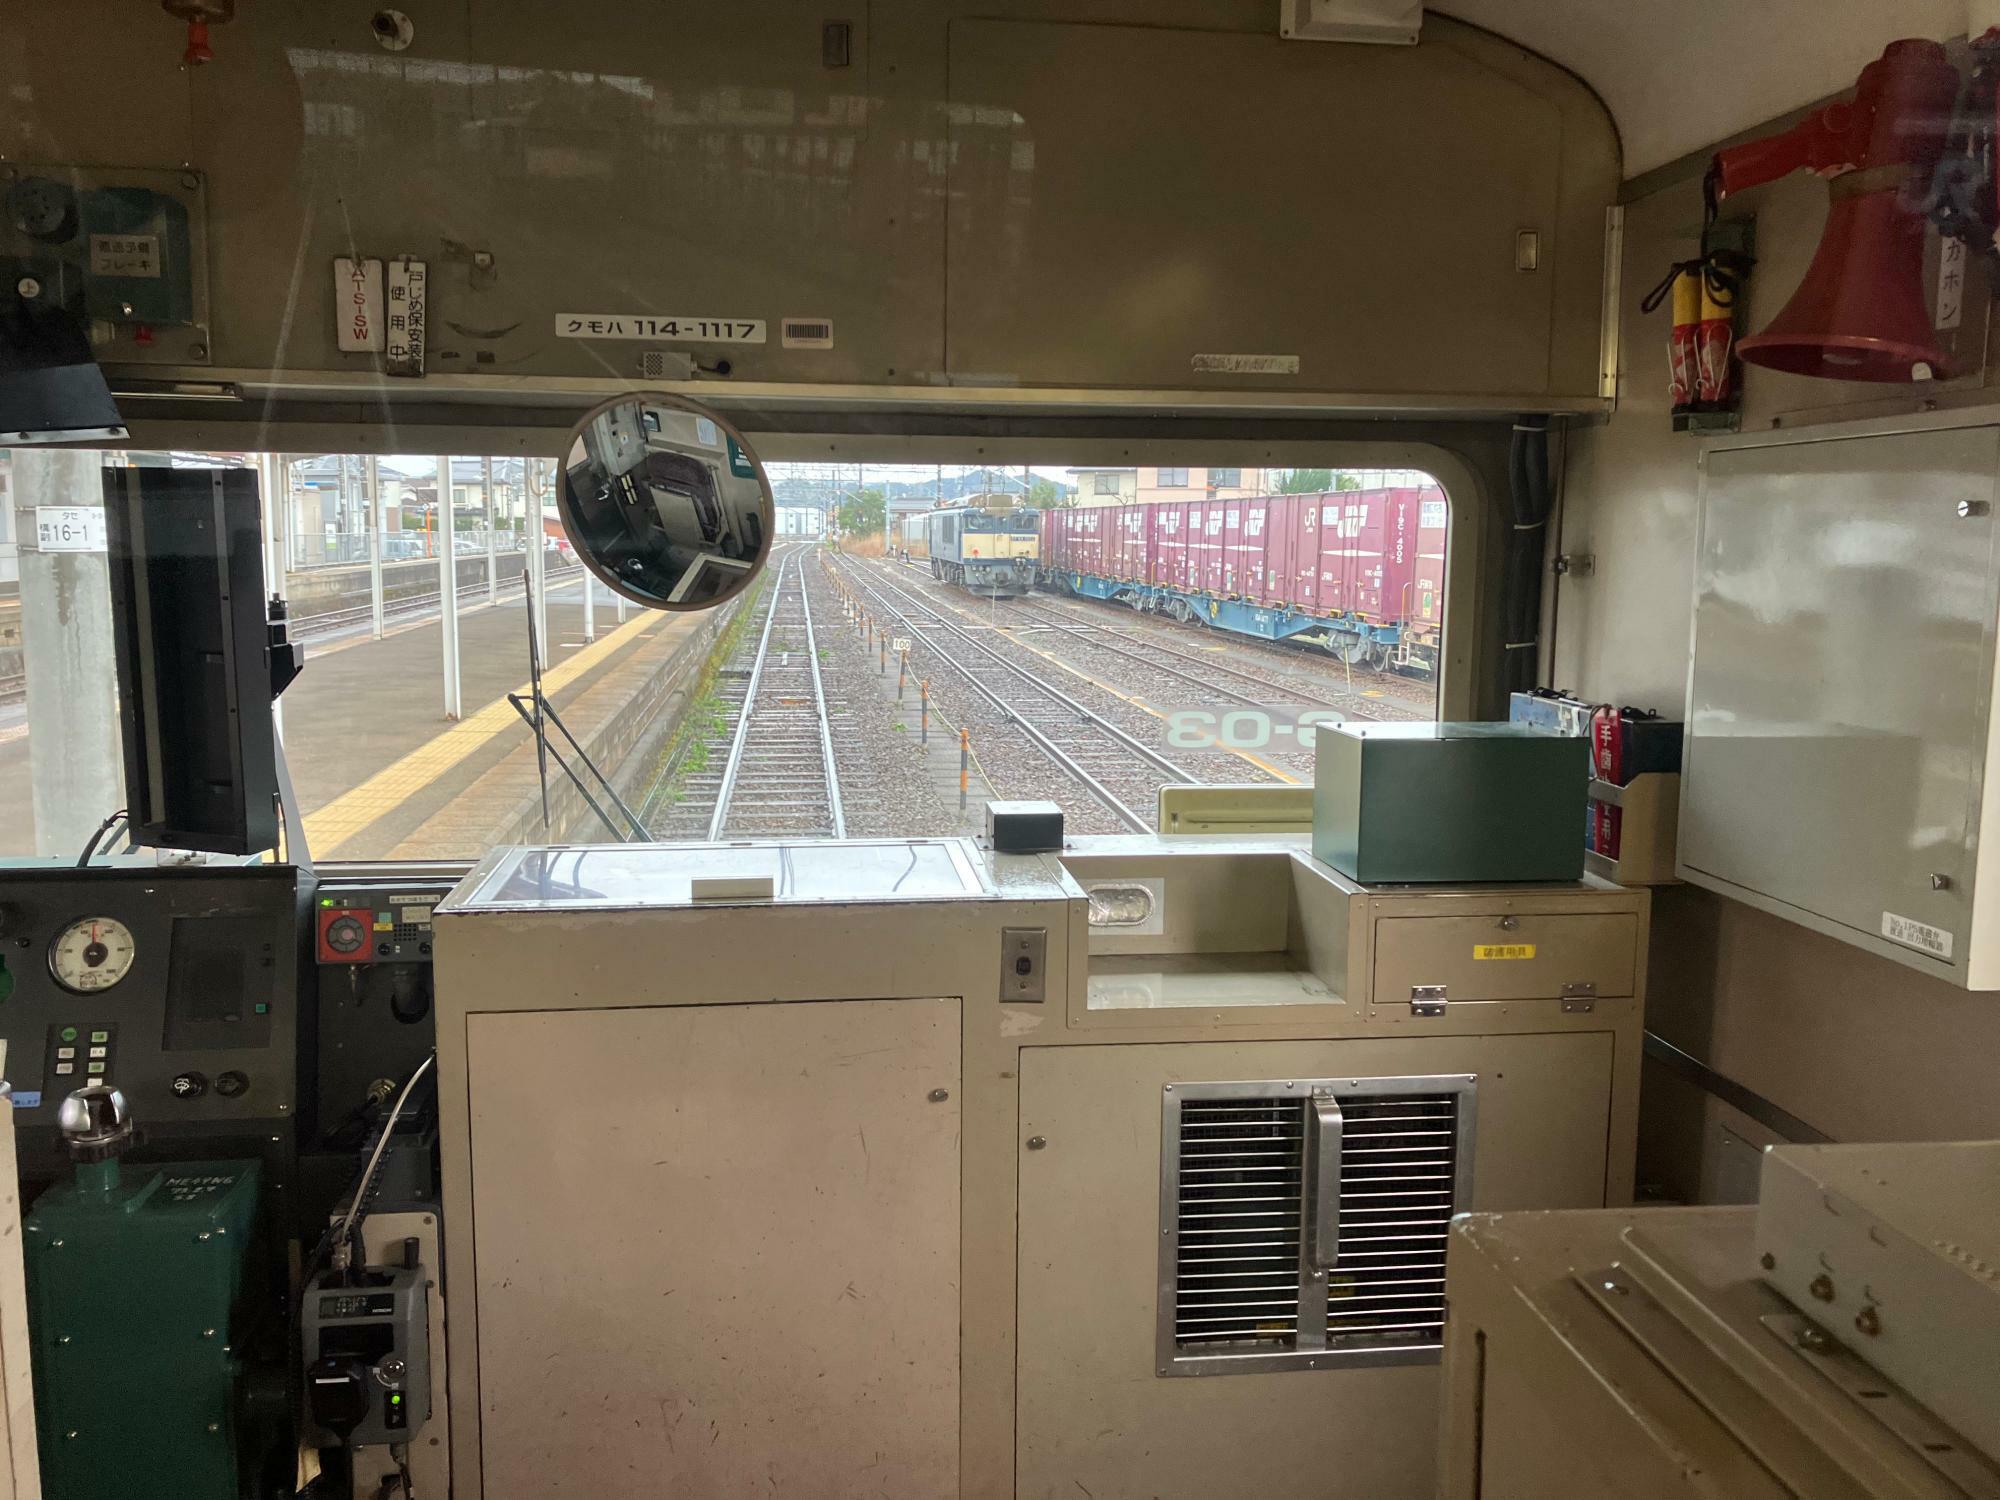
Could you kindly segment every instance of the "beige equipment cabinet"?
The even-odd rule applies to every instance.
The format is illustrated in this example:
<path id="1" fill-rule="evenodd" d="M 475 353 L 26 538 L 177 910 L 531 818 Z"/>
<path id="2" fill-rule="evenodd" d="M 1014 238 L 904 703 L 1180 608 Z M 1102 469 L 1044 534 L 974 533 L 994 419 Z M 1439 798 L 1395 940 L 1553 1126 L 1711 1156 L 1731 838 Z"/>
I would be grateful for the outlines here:
<path id="1" fill-rule="evenodd" d="M 1994 1206 L 2000 1142 L 1776 1148 L 1766 1154 L 1759 1206 L 1472 1215 L 1454 1225 L 1448 1266 L 1452 1317 L 1446 1351 L 1442 1494 L 1449 1500 L 1588 1495 L 1846 1500 L 2000 1496 L 1995 1420 L 2000 1407 L 2000 1259 Z"/>
<path id="2" fill-rule="evenodd" d="M 1433 1493 L 1445 1223 L 1455 1209 L 1600 1206 L 1630 1197 L 1647 896 L 1593 887 L 1373 895 L 1338 880 L 1292 839 L 1079 839 L 1061 856 L 993 857 L 960 840 L 499 851 L 436 912 L 454 1493 L 458 1499 L 776 1492 L 823 1496 L 1422 1497 Z M 1439 1009 L 1384 998 L 1422 951 L 1395 923 L 1429 922 L 1447 1002 Z M 1486 960 L 1505 980 L 1459 973 L 1455 949 L 1500 935 L 1538 957 Z M 1622 918 L 1624 953 L 1564 933 Z M 1587 1006 L 1563 985 L 1596 982 Z"/>

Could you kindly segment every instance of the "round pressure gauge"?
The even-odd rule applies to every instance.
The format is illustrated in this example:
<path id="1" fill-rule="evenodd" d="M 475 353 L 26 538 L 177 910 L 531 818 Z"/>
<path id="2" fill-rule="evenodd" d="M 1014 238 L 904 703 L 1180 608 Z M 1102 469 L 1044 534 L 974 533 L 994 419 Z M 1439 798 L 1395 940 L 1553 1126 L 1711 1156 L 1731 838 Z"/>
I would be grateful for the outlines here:
<path id="1" fill-rule="evenodd" d="M 49 949 L 49 965 L 53 978 L 66 989 L 78 993 L 91 993 L 108 989 L 124 979 L 136 956 L 136 946 L 130 930 L 115 918 L 89 917 L 77 920 L 59 934 Z"/>

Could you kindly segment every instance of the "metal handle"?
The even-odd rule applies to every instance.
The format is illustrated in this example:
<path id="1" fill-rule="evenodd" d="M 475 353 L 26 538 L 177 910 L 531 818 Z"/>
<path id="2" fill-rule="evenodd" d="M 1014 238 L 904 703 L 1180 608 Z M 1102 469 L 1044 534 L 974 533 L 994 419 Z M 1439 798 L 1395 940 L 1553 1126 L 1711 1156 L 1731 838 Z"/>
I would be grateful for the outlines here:
<path id="1" fill-rule="evenodd" d="M 1339 1104 L 1331 1094 L 1315 1093 L 1307 1100 L 1311 1186 L 1311 1205 L 1309 1217 L 1308 1265 L 1317 1273 L 1332 1270 L 1338 1260 L 1339 1246 L 1340 1198 L 1343 1117 Z"/>

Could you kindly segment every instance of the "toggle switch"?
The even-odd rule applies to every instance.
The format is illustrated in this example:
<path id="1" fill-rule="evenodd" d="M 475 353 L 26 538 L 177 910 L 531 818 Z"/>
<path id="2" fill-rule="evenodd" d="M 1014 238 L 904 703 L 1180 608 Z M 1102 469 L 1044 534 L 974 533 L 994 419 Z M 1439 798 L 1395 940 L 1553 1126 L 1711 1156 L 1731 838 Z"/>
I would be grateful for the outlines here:
<path id="1" fill-rule="evenodd" d="M 1047 929 L 1006 928 L 1002 930 L 1003 952 L 1001 996 L 1002 1003 L 1043 1003 L 1046 998 Z"/>

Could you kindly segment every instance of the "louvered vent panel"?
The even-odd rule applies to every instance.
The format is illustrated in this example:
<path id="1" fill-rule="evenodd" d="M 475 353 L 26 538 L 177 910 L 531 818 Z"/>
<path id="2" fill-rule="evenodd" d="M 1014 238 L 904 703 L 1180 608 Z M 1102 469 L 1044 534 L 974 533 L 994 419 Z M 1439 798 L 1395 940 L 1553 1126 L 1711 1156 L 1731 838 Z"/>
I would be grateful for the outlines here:
<path id="1" fill-rule="evenodd" d="M 1471 1074 L 1403 1078 L 1313 1079 L 1178 1085 L 1166 1090 L 1161 1207 L 1162 1250 L 1158 1374 L 1167 1375 L 1433 1361 L 1443 1341 L 1448 1224 L 1458 1197 L 1468 1190 L 1476 1081 Z M 1337 1213 L 1323 1214 L 1320 1199 L 1338 1177 Z M 1333 1257 L 1323 1277 L 1310 1272 Z M 1320 1153 L 1338 1149 L 1338 1166 Z"/>
<path id="2" fill-rule="evenodd" d="M 1304 1118 L 1296 1092 L 1287 1097 L 1184 1099 L 1179 1109 L 1178 1246 L 1175 1270 L 1173 1327 L 1176 1348 L 1292 1349 L 1298 1329 Z"/>
<path id="3" fill-rule="evenodd" d="M 1446 1241 L 1458 1165 L 1459 1097 L 1455 1094 L 1341 1098 L 1342 1134 L 1338 1260 L 1327 1281 L 1328 1347 L 1338 1348 L 1441 1343 L 1445 1311 Z"/>

